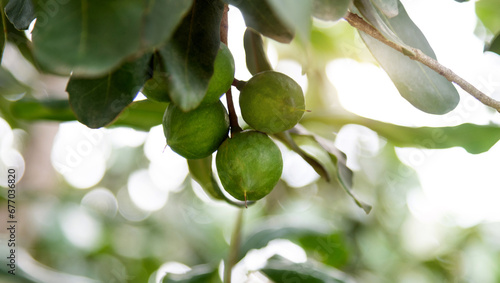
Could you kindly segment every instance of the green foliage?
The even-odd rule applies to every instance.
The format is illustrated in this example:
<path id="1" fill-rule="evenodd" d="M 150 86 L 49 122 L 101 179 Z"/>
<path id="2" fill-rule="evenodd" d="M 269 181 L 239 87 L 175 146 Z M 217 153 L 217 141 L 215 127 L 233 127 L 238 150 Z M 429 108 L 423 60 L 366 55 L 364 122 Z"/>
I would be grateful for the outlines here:
<path id="1" fill-rule="evenodd" d="M 210 79 L 214 71 L 214 62 L 220 46 L 219 33 L 219 27 L 223 9 L 223 3 L 217 0 L 214 1 L 200 0 L 195 2 L 190 11 L 183 20 L 170 41 L 160 49 L 160 53 L 167 71 L 171 77 L 169 86 L 171 100 L 183 110 L 188 111 L 197 107 L 203 99 L 207 91 Z"/>
<path id="2" fill-rule="evenodd" d="M 423 111 L 433 114 L 444 114 L 454 109 L 459 101 L 459 97 L 458 93 L 454 87 L 448 80 L 421 63 L 417 62 L 398 52 L 360 31 L 360 33 L 363 39 L 372 53 L 390 77 L 402 96 L 414 106 Z M 427 55 L 435 59 L 437 59 L 433 51 L 422 33 L 408 16 L 403 6 L 398 2 L 399 11 L 396 17 L 388 18 L 374 7 L 369 0 L 355 0 L 354 3 L 365 19 L 378 29 L 390 40 L 417 48 L 421 50 Z"/>
<path id="3" fill-rule="evenodd" d="M 10 0 L 5 7 L 5 14 L 9 20 L 14 26 L 17 30 L 25 30 L 29 28 L 30 23 L 34 20 L 35 16 L 34 6 L 32 0 Z"/>
<path id="4" fill-rule="evenodd" d="M 251 27 L 263 35 L 283 43 L 289 43 L 294 36 L 294 31 L 285 23 L 284 19 L 280 18 L 279 13 L 273 9 L 273 5 L 267 0 L 242 1 L 238 0 L 228 0 L 229 4 L 235 5 L 242 13 L 247 27 Z"/>
<path id="5" fill-rule="evenodd" d="M 252 75 L 265 71 L 272 70 L 272 67 L 267 57 L 262 37 L 260 34 L 251 28 L 246 28 L 244 35 L 244 44 L 246 59 L 246 64 L 247 68 Z"/>
<path id="6" fill-rule="evenodd" d="M 346 57 L 362 61 L 375 62 L 354 38 L 353 29 L 340 19 L 349 12 L 357 13 L 388 39 L 402 46 L 406 53 L 401 54 L 361 32 L 361 37 L 373 56 L 387 73 L 402 96 L 418 109 L 431 114 L 443 114 L 453 110 L 460 101 L 455 87 L 440 75 L 411 59 L 413 46 L 435 59 L 435 54 L 423 34 L 410 18 L 399 0 L 312 0 L 296 1 L 274 0 L 146 0 L 69 1 L 57 0 L 0 0 L 3 33 L 0 39 L 0 58 L 8 43 L 34 67 L 27 78 L 20 79 L 22 72 L 7 64 L 0 68 L 0 116 L 12 126 L 27 130 L 37 121 L 79 121 L 90 128 L 125 127 L 146 131 L 162 123 L 169 148 L 187 159 L 189 175 L 178 188 L 161 188 L 161 194 L 168 194 L 168 204 L 156 211 L 143 211 L 134 206 L 129 177 L 136 176 L 135 170 L 152 175 L 154 158 L 141 147 L 103 145 L 109 155 L 103 179 L 89 190 L 72 190 L 69 182 L 40 193 L 34 185 L 26 190 L 23 205 L 43 212 L 26 251 L 54 274 L 73 273 L 104 282 L 149 282 L 159 277 L 164 282 L 221 282 L 219 268 L 224 260 L 225 276 L 247 265 L 257 255 L 266 255 L 262 262 L 245 271 L 245 275 L 265 276 L 274 282 L 383 282 L 416 280 L 424 282 L 463 281 L 463 276 L 483 282 L 498 280 L 500 274 L 471 276 L 461 267 L 476 262 L 474 252 L 488 258 L 492 267 L 499 261 L 494 249 L 478 249 L 495 237 L 476 227 L 459 228 L 447 222 L 446 234 L 434 233 L 442 245 L 427 251 L 416 250 L 411 241 L 425 241 L 413 235 L 423 222 L 416 217 L 412 201 L 420 197 L 418 173 L 398 159 L 395 147 L 434 149 L 461 147 L 473 154 L 488 152 L 500 139 L 500 127 L 494 123 L 483 125 L 468 123 L 447 127 L 406 127 L 363 117 L 345 111 L 335 96 L 336 92 L 326 76 L 325 67 L 331 60 Z M 220 36 L 225 1 L 241 12 L 247 26 L 243 38 L 247 68 L 252 75 L 248 82 L 235 77 L 235 58 Z M 83 248 L 72 242 L 62 219 L 67 215 L 68 207 L 77 207 L 95 221 L 100 240 L 90 248 Z M 369 156 L 340 150 L 335 139 L 341 128 L 353 124 L 371 129 L 380 146 Z M 308 81 L 306 98 L 295 78 L 273 71 L 266 52 L 266 44 L 272 44 L 280 59 L 300 62 Z M 482 0 L 477 3 L 477 14 L 490 31 L 498 33 L 498 3 Z M 298 189 L 286 179 L 286 166 L 296 166 L 305 172 L 310 167 L 320 176 Z M 292 261 L 276 254 L 277 243 L 296 245 L 305 258 Z M 192 268 L 186 273 L 160 273 L 164 262 L 182 262 Z M 107 203 L 103 198 L 89 206 L 87 196 L 106 187 L 113 201 Z M 61 81 L 50 74 L 69 77 L 66 100 L 54 89 Z M 141 181 L 141 194 L 148 196 L 148 186 L 154 187 L 163 181 L 149 177 Z M 82 144 L 101 149 L 90 139 L 76 142 L 63 149 L 83 149 Z M 230 93 L 231 85 L 240 90 L 239 105 L 232 105 Z M 241 216 L 229 243 L 232 219 L 237 209 Z M 164 168 L 165 179 L 183 176 L 173 168 Z M 24 32 L 36 16 L 32 43 Z M 500 53 L 498 34 L 489 47 L 490 51 Z M 25 132 L 17 130 L 13 142 L 23 141 Z M 28 269 L 18 280 L 30 282 Z M 140 90 L 148 99 L 134 102 Z M 239 117 L 248 124 L 242 132 L 238 124 Z M 218 99 L 227 92 L 226 107 Z M 356 169 L 348 167 L 348 160 L 358 163 Z M 368 216 L 354 209 L 353 200 Z M 241 110 L 241 118 L 233 111 L 233 106 Z M 114 215 L 104 213 L 115 206 Z M 84 159 L 81 155 L 65 159 Z"/>
<path id="7" fill-rule="evenodd" d="M 146 67 L 151 55 L 146 55 L 134 61 L 126 63 L 118 69 L 104 76 L 96 78 L 80 78 L 74 75 L 71 76 L 66 89 L 69 94 L 69 101 L 79 121 L 91 128 L 97 128 L 102 127 L 112 122 L 133 100 L 146 80 Z"/>

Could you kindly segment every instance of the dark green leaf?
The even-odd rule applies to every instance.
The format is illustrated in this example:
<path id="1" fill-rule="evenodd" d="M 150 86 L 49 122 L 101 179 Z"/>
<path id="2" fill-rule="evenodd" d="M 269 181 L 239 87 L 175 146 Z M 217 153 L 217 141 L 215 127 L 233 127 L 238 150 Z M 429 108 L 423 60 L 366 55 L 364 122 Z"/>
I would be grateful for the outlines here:
<path id="1" fill-rule="evenodd" d="M 309 261 L 305 263 L 294 263 L 280 256 L 275 256 L 268 260 L 267 264 L 260 271 L 264 273 L 267 277 L 276 282 L 310 283 L 336 283 L 353 282 L 347 275 L 333 268 L 325 266 L 319 263 L 313 263 Z"/>
<path id="2" fill-rule="evenodd" d="M 35 121 L 49 120 L 58 121 L 72 121 L 77 119 L 69 105 L 69 101 L 65 99 L 58 99 L 34 100 L 24 99 L 12 103 L 10 107 L 10 111 L 15 118 L 34 122 Z M 134 102 L 127 107 L 122 113 L 110 126 L 125 126 L 134 128 L 138 130 L 148 131 L 152 127 L 161 124 L 163 115 L 168 104 L 151 102 L 147 100 Z"/>
<path id="3" fill-rule="evenodd" d="M 312 158 L 321 164 L 329 175 L 332 180 L 334 175 L 347 193 L 354 201 L 354 202 L 368 214 L 372 208 L 371 206 L 359 200 L 352 192 L 352 185 L 353 173 L 347 166 L 347 162 L 346 155 L 335 147 L 334 143 L 317 135 L 308 132 L 304 127 L 298 125 L 289 132 L 296 134 L 294 139 L 302 150 L 303 150 Z"/>
<path id="4" fill-rule="evenodd" d="M 313 121 L 319 121 L 334 126 L 337 128 L 347 124 L 359 124 L 371 129 L 397 146 L 402 147 L 415 147 L 433 149 L 439 149 L 455 147 L 457 146 L 462 147 L 470 153 L 476 154 L 488 151 L 492 146 L 500 140 L 500 127 L 497 125 L 477 125 L 467 123 L 451 127 L 408 127 L 396 125 L 349 114 L 345 115 L 337 115 L 329 113 L 316 113 L 307 116 L 306 120 Z"/>
<path id="5" fill-rule="evenodd" d="M 275 12 L 290 29 L 295 30 L 298 37 L 302 42 L 307 42 L 309 41 L 312 22 L 312 0 L 291 1 L 287 0 L 268 0 L 269 5 L 272 7 Z"/>
<path id="6" fill-rule="evenodd" d="M 395 17 L 398 13 L 398 0 L 371 0 L 376 7 L 386 16 L 390 18 Z"/>
<path id="7" fill-rule="evenodd" d="M 0 68 L 0 95 L 9 100 L 17 100 L 21 98 L 30 91 L 30 88 L 20 82 L 7 70 L 1 67 Z"/>
<path id="8" fill-rule="evenodd" d="M 263 35 L 282 43 L 288 43 L 294 38 L 294 32 L 281 18 L 269 3 L 267 0 L 254 0 L 250 1 L 246 0 L 225 0 L 235 6 L 242 12 L 246 25 L 254 29 Z"/>
<path id="9" fill-rule="evenodd" d="M 104 1 L 98 0 L 64 1 L 62 5 L 58 1 L 40 0 L 35 7 L 37 20 L 33 32 L 34 53 L 42 68 L 53 73 L 67 75 L 72 71 L 74 75 L 99 76 L 117 67 L 128 57 L 139 51 L 150 49 L 167 39 L 173 32 L 184 12 L 189 8 L 191 1 L 163 0 L 152 1 L 130 0 L 110 0 Z"/>
<path id="10" fill-rule="evenodd" d="M 240 259 L 244 257 L 246 253 L 252 249 L 259 249 L 264 247 L 272 240 L 282 238 L 293 240 L 308 236 L 324 236 L 330 234 L 330 229 L 320 223 L 305 222 L 293 222 L 287 221 L 281 218 L 271 218 L 259 228 L 254 230 L 254 232 L 243 239 L 238 258 Z"/>
<path id="11" fill-rule="evenodd" d="M 192 5 L 193 0 L 185 0 L 181 1 L 177 0 L 146 0 L 147 4 L 143 17 L 143 25 L 141 33 L 142 35 L 142 44 L 144 48 L 156 47 L 164 43 L 165 40 L 171 37 L 176 28 L 184 16 Z"/>
<path id="12" fill-rule="evenodd" d="M 253 76 L 254 75 L 263 71 L 272 70 L 272 67 L 267 57 L 264 47 L 263 40 L 260 34 L 251 28 L 247 28 L 244 34 L 244 46 L 246 58 L 246 62 L 247 68 Z"/>
<path id="13" fill-rule="evenodd" d="M 362 38 L 374 56 L 390 77 L 402 96 L 417 108 L 425 112 L 433 114 L 444 114 L 454 109 L 459 101 L 459 96 L 457 91 L 451 83 L 439 74 L 420 63 L 413 60 L 389 47 L 375 39 L 361 32 Z M 356 7 L 362 12 L 364 17 L 380 30 L 384 24 L 388 31 L 381 30 L 388 39 L 406 44 L 419 49 L 429 56 L 435 59 L 436 57 L 425 37 L 408 16 L 403 6 L 398 2 L 399 11 L 398 15 L 390 19 L 379 12 L 375 11 L 368 0 L 355 0 Z M 380 18 L 382 22 L 375 20 Z"/>
<path id="14" fill-rule="evenodd" d="M 490 51 L 496 53 L 500 55 L 500 33 L 496 35 L 496 36 L 492 41 L 488 49 L 488 51 Z"/>
<path id="15" fill-rule="evenodd" d="M 188 272 L 184 274 L 167 274 L 163 279 L 162 283 L 217 283 L 221 282 L 218 276 L 218 270 L 206 265 L 201 266 L 196 266 Z"/>
<path id="16" fill-rule="evenodd" d="M 126 63 L 117 70 L 102 77 L 96 78 L 80 78 L 72 76 L 69 81 L 66 89 L 69 94 L 69 101 L 79 121 L 91 128 L 98 128 L 107 125 L 113 121 L 133 100 L 146 81 L 146 67 L 151 55 L 146 55 L 135 61 Z"/>
<path id="17" fill-rule="evenodd" d="M 313 16 L 319 19 L 327 21 L 337 21 L 343 17 L 347 12 L 348 8 L 352 1 L 353 0 L 313 0 Z"/>
<path id="18" fill-rule="evenodd" d="M 204 97 L 207 90 L 210 79 L 213 73 L 213 65 L 220 45 L 219 32 L 219 27 L 224 6 L 222 2 L 218 0 L 196 0 L 192 8 L 183 20 L 170 41 L 160 50 L 166 69 L 171 77 L 170 92 L 170 97 L 175 104 L 185 111 L 196 108 Z"/>
<path id="19" fill-rule="evenodd" d="M 34 6 L 32 0 L 9 0 L 5 8 L 5 13 L 10 22 L 13 24 L 16 29 L 21 30 L 25 30 L 29 28 L 30 23 L 34 20 L 35 16 Z"/>

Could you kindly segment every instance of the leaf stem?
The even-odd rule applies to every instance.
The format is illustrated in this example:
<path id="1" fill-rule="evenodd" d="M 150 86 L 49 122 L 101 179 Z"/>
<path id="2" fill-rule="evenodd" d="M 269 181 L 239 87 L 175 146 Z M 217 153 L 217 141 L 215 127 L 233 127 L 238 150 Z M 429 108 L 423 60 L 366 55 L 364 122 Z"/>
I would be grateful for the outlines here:
<path id="1" fill-rule="evenodd" d="M 354 13 L 348 12 L 344 18 L 350 25 L 359 30 L 362 31 L 390 47 L 400 52 L 411 59 L 420 62 L 444 77 L 449 81 L 455 83 L 468 93 L 485 105 L 493 108 L 500 112 L 500 102 L 488 96 L 468 82 L 456 74 L 450 69 L 447 68 L 434 59 L 428 56 L 418 49 L 410 46 L 403 46 L 386 38 L 383 34 L 363 19 Z"/>
<path id="2" fill-rule="evenodd" d="M 239 209 L 237 218 L 236 222 L 231 239 L 230 248 L 227 260 L 226 260 L 224 268 L 224 283 L 231 283 L 231 279 L 232 269 L 236 263 L 238 259 L 238 255 L 241 242 L 241 235 L 243 219 L 243 215 L 244 209 Z"/>

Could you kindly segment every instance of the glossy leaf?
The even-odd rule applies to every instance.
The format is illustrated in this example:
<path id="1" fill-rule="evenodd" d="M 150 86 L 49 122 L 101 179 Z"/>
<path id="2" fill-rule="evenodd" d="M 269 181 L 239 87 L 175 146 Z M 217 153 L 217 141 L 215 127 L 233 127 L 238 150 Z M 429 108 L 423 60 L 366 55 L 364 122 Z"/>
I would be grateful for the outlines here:
<path id="1" fill-rule="evenodd" d="M 406 127 L 378 121 L 354 115 L 337 115 L 329 113 L 315 113 L 307 117 L 305 121 L 315 121 L 324 123 L 338 128 L 344 125 L 351 124 L 355 124 L 362 125 L 376 132 L 381 136 L 385 138 L 395 145 L 401 147 L 415 147 L 433 149 L 441 149 L 455 147 L 462 147 L 470 153 L 476 154 L 488 151 L 494 145 L 500 140 L 500 127 L 496 125 L 478 125 L 466 123 L 457 126 L 447 127 Z"/>
<path id="2" fill-rule="evenodd" d="M 398 15 L 398 0 L 371 0 L 374 5 L 386 16 L 390 18 L 391 18 Z"/>
<path id="3" fill-rule="evenodd" d="M 239 257 L 240 259 L 244 257 L 249 250 L 254 249 L 259 249 L 264 247 L 271 241 L 275 239 L 284 239 L 295 240 L 309 236 L 325 236 L 330 234 L 330 229 L 319 223 L 314 223 L 310 222 L 306 223 L 298 221 L 292 222 L 279 218 L 272 218 L 258 228 L 254 229 L 253 233 L 243 238 L 241 247 L 239 253 Z"/>
<path id="4" fill-rule="evenodd" d="M 184 274 L 167 274 L 163 279 L 162 283 L 217 283 L 221 282 L 218 276 L 217 270 L 207 265 L 201 266 L 194 266 L 191 270 Z"/>
<path id="5" fill-rule="evenodd" d="M 160 50 L 166 69 L 171 77 L 170 82 L 170 97 L 175 104 L 185 111 L 188 111 L 196 108 L 204 97 L 207 90 L 210 79 L 213 73 L 213 65 L 220 45 L 219 32 L 219 27 L 223 10 L 223 3 L 218 0 L 197 0 L 191 9 L 183 20 L 170 41 Z"/>
<path id="6" fill-rule="evenodd" d="M 363 202 L 356 197 L 352 191 L 352 184 L 353 174 L 352 170 L 347 167 L 347 159 L 345 154 L 336 148 L 333 142 L 311 133 L 301 126 L 299 125 L 290 130 L 290 132 L 296 135 L 294 139 L 302 150 L 303 150 L 312 158 L 321 164 L 332 180 L 335 176 L 348 195 L 354 200 L 354 202 L 368 214 L 371 210 L 372 206 Z"/>
<path id="7" fill-rule="evenodd" d="M 312 17 L 312 0 L 307 0 L 295 1 L 291 2 L 288 0 L 268 0 L 269 5 L 272 7 L 275 12 L 290 29 L 295 30 L 296 34 L 301 41 L 305 43 L 309 41 L 312 22 L 311 15 Z"/>
<path id="8" fill-rule="evenodd" d="M 313 16 L 319 19 L 327 21 L 337 21 L 341 19 L 347 12 L 348 8 L 352 1 L 353 0 L 312 0 L 313 8 Z"/>
<path id="9" fill-rule="evenodd" d="M 420 63 L 410 59 L 406 56 L 396 51 L 375 39 L 362 32 L 360 32 L 362 38 L 374 56 L 390 77 L 393 82 L 402 96 L 417 108 L 425 112 L 433 114 L 444 114 L 454 109 L 459 101 L 459 96 L 457 91 L 453 85 L 446 79 L 434 71 Z M 389 39 L 397 42 L 401 41 L 408 45 L 419 49 L 432 58 L 437 58 L 424 36 L 418 28 L 411 20 L 408 16 L 403 6 L 399 3 L 399 11 L 398 15 L 390 19 L 379 13 L 373 14 L 374 9 L 367 8 L 364 0 L 355 0 L 356 7 L 362 10 L 363 16 L 378 28 L 383 25 L 389 29 L 389 32 L 398 37 L 395 39 L 388 33 L 384 33 Z M 369 19 L 381 19 L 383 23 L 375 23 Z"/>
<path id="10" fill-rule="evenodd" d="M 34 122 L 35 121 L 51 120 L 52 121 L 72 121 L 76 120 L 76 116 L 70 107 L 68 99 L 49 99 L 41 100 L 23 99 L 12 103 L 11 102 L 10 111 L 15 118 Z M 131 127 L 138 130 L 149 131 L 151 127 L 161 124 L 163 115 L 168 104 L 152 102 L 147 100 L 144 100 L 131 103 L 121 114 L 121 115 L 108 126 L 124 126 Z"/>
<path id="11" fill-rule="evenodd" d="M 308 235 L 299 239 L 300 246 L 305 250 L 309 257 L 313 258 L 320 261 L 325 264 L 338 268 L 342 268 L 348 264 L 350 257 L 350 247 L 347 242 L 347 238 L 342 230 L 342 232 L 335 232 L 324 235 Z"/>
<path id="12" fill-rule="evenodd" d="M 496 53 L 500 55 L 500 33 L 495 36 L 495 37 L 492 41 L 488 49 L 488 51 L 490 51 Z"/>
<path id="13" fill-rule="evenodd" d="M 79 121 L 91 128 L 98 128 L 109 124 L 120 114 L 123 109 L 131 103 L 146 81 L 146 67 L 151 55 L 140 58 L 133 62 L 128 62 L 115 71 L 99 78 L 80 78 L 72 76 L 69 81 L 66 89 L 69 94 L 69 101 Z"/>
<path id="14" fill-rule="evenodd" d="M 246 58 L 246 62 L 247 68 L 252 75 L 256 74 L 263 71 L 272 70 L 272 67 L 267 57 L 266 50 L 265 52 L 262 36 L 257 32 L 251 28 L 247 28 L 244 34 L 244 46 Z"/>
<path id="15" fill-rule="evenodd" d="M 280 256 L 274 256 L 268 260 L 267 264 L 260 271 L 264 273 L 267 277 L 276 282 L 312 283 L 336 283 L 353 282 L 347 275 L 333 268 L 325 266 L 319 263 L 309 261 L 305 263 L 294 263 Z"/>
<path id="16" fill-rule="evenodd" d="M 144 2 L 139 0 L 110 0 L 104 1 L 96 0 L 66 1 L 61 4 L 56 1 L 39 0 L 35 8 L 37 20 L 33 32 L 34 53 L 42 68 L 53 73 L 67 75 L 72 71 L 74 75 L 96 76 L 101 75 L 117 67 L 128 57 L 137 52 L 152 48 L 167 39 L 173 32 L 184 11 L 188 9 L 191 1 L 161 0 Z"/>
<path id="17" fill-rule="evenodd" d="M 294 31 L 288 26 L 274 9 L 267 0 L 254 0 L 250 1 L 244 0 L 225 0 L 235 6 L 242 12 L 246 25 L 254 29 L 263 35 L 282 43 L 288 43 L 294 38 Z"/>
<path id="18" fill-rule="evenodd" d="M 30 23 L 34 20 L 35 16 L 34 6 L 32 0 L 9 0 L 5 8 L 5 13 L 10 22 L 13 24 L 16 29 L 21 30 L 25 30 L 29 28 Z"/>

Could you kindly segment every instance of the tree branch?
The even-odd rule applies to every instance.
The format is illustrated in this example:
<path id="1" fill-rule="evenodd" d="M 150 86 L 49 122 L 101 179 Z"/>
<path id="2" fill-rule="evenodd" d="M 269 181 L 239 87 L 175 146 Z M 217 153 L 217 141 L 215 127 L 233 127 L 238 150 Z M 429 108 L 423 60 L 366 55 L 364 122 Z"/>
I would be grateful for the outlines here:
<path id="1" fill-rule="evenodd" d="M 471 84 L 456 74 L 451 70 L 442 65 L 436 60 L 426 55 L 419 49 L 407 46 L 402 46 L 394 42 L 389 40 L 379 31 L 359 16 L 350 12 L 344 17 L 350 25 L 359 30 L 364 32 L 374 38 L 407 56 L 411 59 L 420 62 L 444 77 L 451 82 L 453 82 L 485 105 L 493 108 L 500 112 L 500 102 L 486 95 Z"/>

